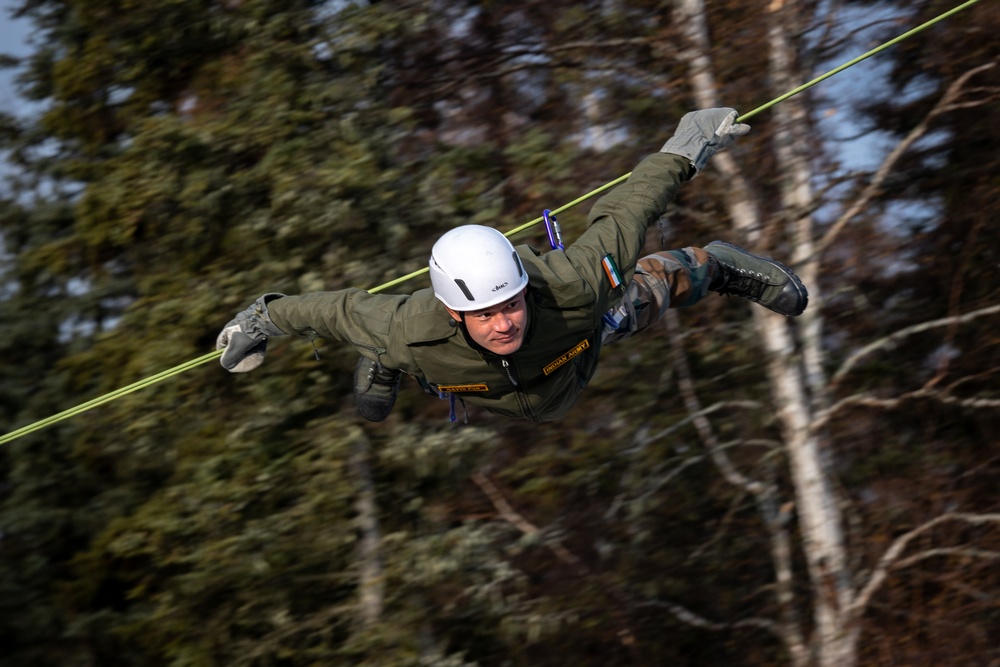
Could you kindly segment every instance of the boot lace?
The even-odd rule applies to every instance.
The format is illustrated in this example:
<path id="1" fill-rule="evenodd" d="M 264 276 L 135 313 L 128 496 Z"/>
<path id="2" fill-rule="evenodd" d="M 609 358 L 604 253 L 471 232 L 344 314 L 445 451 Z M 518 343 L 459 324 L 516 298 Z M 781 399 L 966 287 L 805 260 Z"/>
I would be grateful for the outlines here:
<path id="1" fill-rule="evenodd" d="M 768 277 L 758 272 L 752 272 L 733 267 L 727 267 L 723 286 L 716 290 L 718 294 L 736 296 L 750 299 L 754 301 L 762 301 L 765 289 L 769 286 Z"/>
<path id="2" fill-rule="evenodd" d="M 371 390 L 373 385 L 380 385 L 390 387 L 394 386 L 397 378 L 399 377 L 400 371 L 385 368 L 380 361 L 373 362 L 369 361 L 366 365 L 368 366 L 366 375 L 367 385 L 360 393 L 366 393 Z"/>

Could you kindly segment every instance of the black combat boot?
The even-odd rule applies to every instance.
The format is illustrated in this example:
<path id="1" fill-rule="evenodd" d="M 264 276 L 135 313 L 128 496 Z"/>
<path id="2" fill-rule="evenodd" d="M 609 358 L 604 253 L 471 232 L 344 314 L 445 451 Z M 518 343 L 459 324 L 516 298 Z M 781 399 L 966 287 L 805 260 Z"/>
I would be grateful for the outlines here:
<path id="1" fill-rule="evenodd" d="M 720 294 L 742 297 L 757 303 L 777 313 L 788 316 L 799 316 L 807 308 L 808 294 L 804 285 L 795 273 L 782 264 L 772 259 L 753 255 L 738 246 L 720 241 L 713 241 L 703 248 L 717 263 L 717 270 L 709 289 Z"/>
<path id="2" fill-rule="evenodd" d="M 359 413 L 366 419 L 373 422 L 383 421 L 390 413 L 397 396 L 400 380 L 401 371 L 388 369 L 379 363 L 362 356 L 357 362 L 354 375 L 354 392 Z"/>

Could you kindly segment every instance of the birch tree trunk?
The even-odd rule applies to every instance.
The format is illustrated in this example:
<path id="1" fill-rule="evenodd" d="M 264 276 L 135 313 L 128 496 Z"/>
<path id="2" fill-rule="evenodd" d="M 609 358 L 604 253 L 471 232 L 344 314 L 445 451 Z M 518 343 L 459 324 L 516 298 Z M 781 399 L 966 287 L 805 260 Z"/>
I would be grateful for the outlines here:
<path id="1" fill-rule="evenodd" d="M 713 164 L 734 187 L 728 191 L 726 203 L 739 241 L 762 253 L 770 252 L 758 246 L 762 238 L 788 237 L 792 242 L 791 258 L 803 263 L 799 269 L 810 291 L 812 303 L 803 319 L 794 321 L 754 308 L 754 324 L 768 356 L 767 368 L 774 402 L 781 426 L 795 491 L 795 503 L 812 592 L 814 629 L 810 653 L 815 664 L 821 667 L 848 667 L 855 662 L 842 613 L 850 604 L 851 596 L 841 512 L 831 484 L 826 474 L 821 442 L 812 428 L 813 410 L 810 394 L 817 395 L 823 384 L 819 343 L 818 289 L 812 245 L 812 222 L 807 213 L 797 217 L 787 230 L 765 230 L 756 197 L 731 156 L 722 152 L 713 159 Z M 805 134 L 807 115 L 802 103 L 793 98 L 776 107 L 778 159 L 785 175 L 781 194 L 786 211 L 808 211 L 812 196 L 810 185 L 809 148 Z M 679 0 L 676 24 L 684 31 L 688 42 L 687 58 L 698 108 L 725 106 L 727 101 L 718 99 L 717 86 L 711 65 L 705 5 L 703 0 Z M 776 1 L 769 7 L 772 27 L 769 33 L 769 63 L 776 96 L 797 86 L 792 49 L 781 25 L 795 9 L 794 4 Z M 801 326 L 802 350 L 797 349 L 792 327 Z"/>
<path id="2" fill-rule="evenodd" d="M 770 354 L 769 374 L 779 408 L 794 483 L 800 526 L 813 594 L 816 635 L 813 640 L 816 663 L 822 667 L 849 666 L 856 662 L 845 626 L 845 610 L 851 605 L 852 593 L 841 509 L 826 471 L 832 467 L 819 435 L 812 427 L 814 415 L 809 395 L 822 404 L 825 381 L 822 370 L 820 303 L 817 263 L 813 239 L 814 222 L 809 214 L 813 201 L 807 110 L 801 97 L 792 97 L 774 108 L 777 160 L 784 175 L 781 191 L 783 210 L 794 214 L 785 235 L 792 241 L 791 255 L 811 294 L 811 304 L 799 325 L 802 342 L 801 352 L 797 356 L 785 322 L 773 315 L 758 313 L 756 319 Z M 768 37 L 770 74 L 775 97 L 804 83 L 796 68 L 793 45 L 788 42 L 789 25 L 797 23 L 797 0 L 777 0 L 771 4 Z"/>
<path id="3" fill-rule="evenodd" d="M 365 433 L 358 429 L 349 463 L 358 489 L 355 501 L 358 528 L 360 535 L 357 552 L 359 580 L 358 584 L 360 615 L 363 625 L 367 627 L 373 626 L 380 621 L 384 605 L 384 569 L 380 553 L 381 533 L 379 526 L 376 493 L 370 465 L 371 445 Z"/>

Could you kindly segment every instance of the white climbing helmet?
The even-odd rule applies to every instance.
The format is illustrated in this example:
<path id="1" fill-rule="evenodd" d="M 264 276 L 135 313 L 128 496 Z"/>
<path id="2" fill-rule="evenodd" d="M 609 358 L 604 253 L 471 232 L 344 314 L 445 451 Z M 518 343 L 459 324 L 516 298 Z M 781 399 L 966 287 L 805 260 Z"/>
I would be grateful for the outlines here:
<path id="1" fill-rule="evenodd" d="M 478 225 L 464 225 L 448 231 L 434 244 L 429 262 L 430 275 L 435 296 L 451 309 L 459 312 L 483 309 L 513 298 L 528 284 L 528 277 L 520 259 L 509 240 L 500 232 L 492 228 Z"/>

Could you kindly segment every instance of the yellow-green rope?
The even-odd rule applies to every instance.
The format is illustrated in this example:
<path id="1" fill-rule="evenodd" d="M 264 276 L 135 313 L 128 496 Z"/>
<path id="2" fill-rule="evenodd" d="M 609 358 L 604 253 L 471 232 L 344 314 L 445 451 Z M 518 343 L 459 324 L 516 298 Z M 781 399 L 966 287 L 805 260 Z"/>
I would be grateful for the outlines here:
<path id="1" fill-rule="evenodd" d="M 151 385 L 221 357 L 223 351 L 217 350 L 89 401 L 70 409 L 20 428 L 0 436 L 1 445 Z M 964 3 L 835 68 L 820 76 L 740 116 L 740 120 L 745 120 L 791 97 L 808 89 L 842 71 L 938 23 L 980 1 L 969 0 Z M 624 181 L 630 176 L 630 172 L 552 211 L 551 214 L 558 214 Z M 429 271 L 426 267 L 373 288 L 368 291 L 374 293 L 402 283 Z M 544 220 L 541 216 L 505 233 L 508 237 L 526 230 Z"/>
<path id="2" fill-rule="evenodd" d="M 90 409 L 109 402 L 143 388 L 184 372 L 221 356 L 222 351 L 214 351 L 207 354 L 151 376 L 119 389 L 86 402 L 75 407 L 0 436 L 0 445 L 86 411 Z"/>

